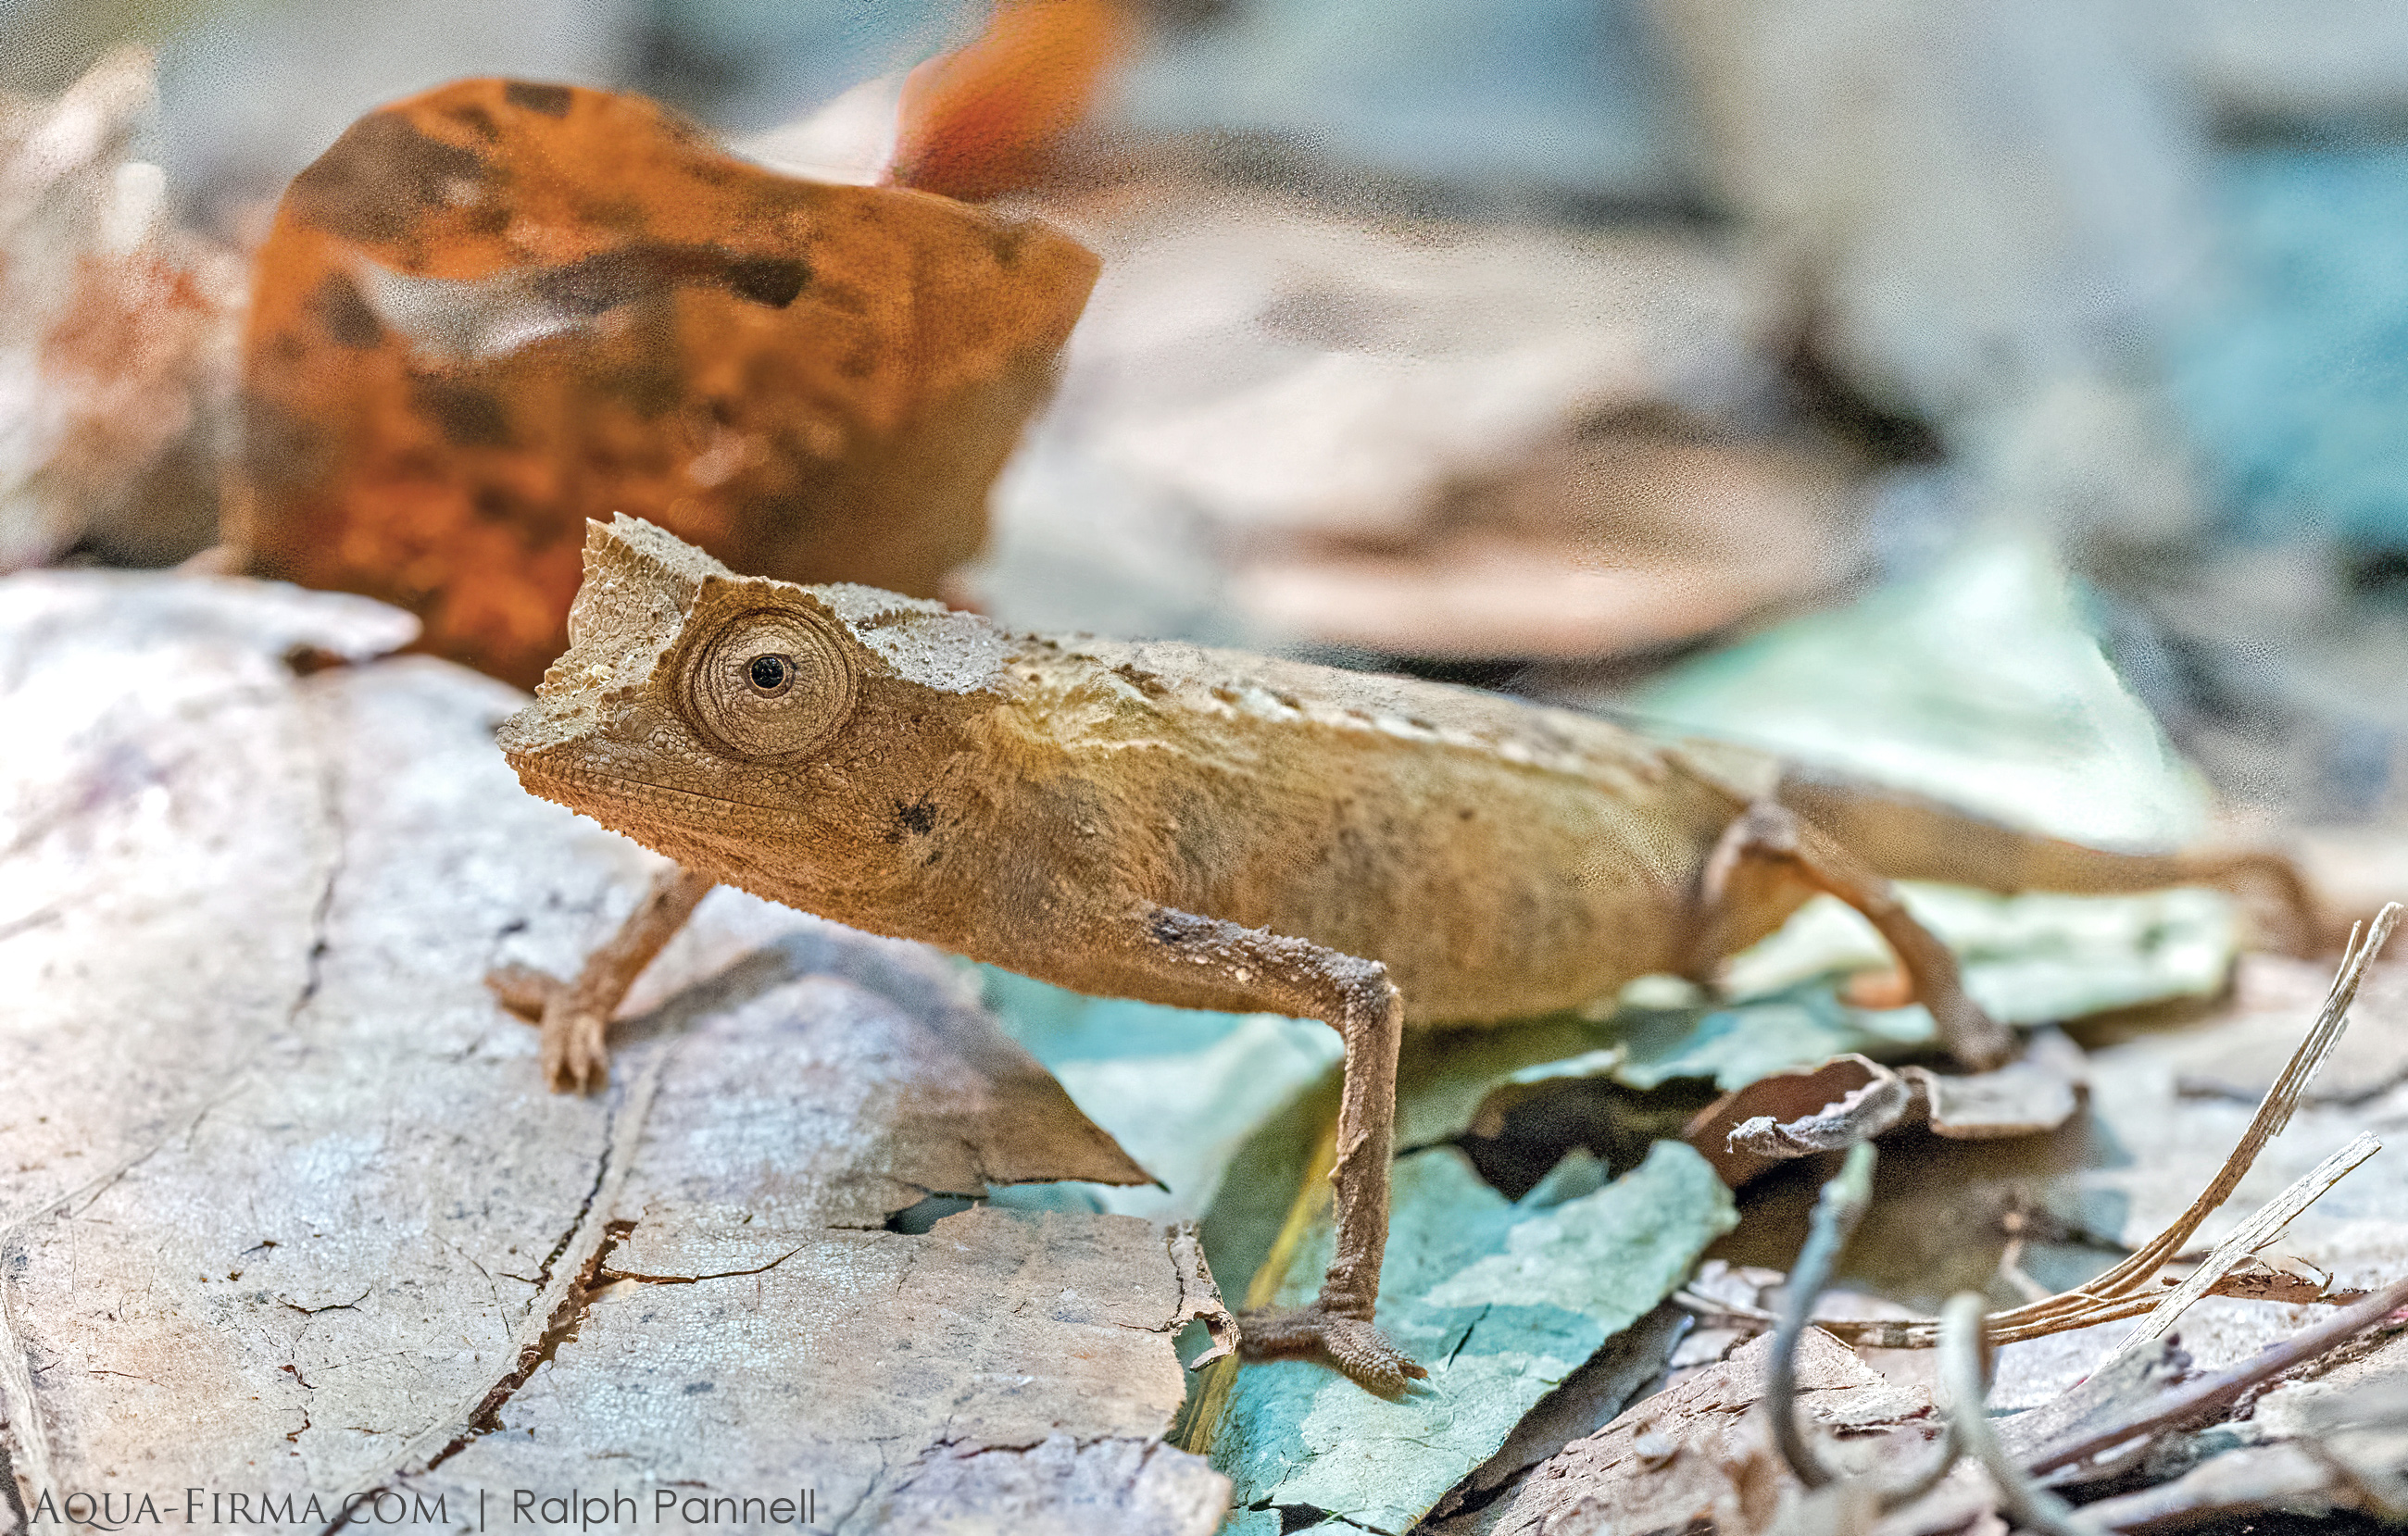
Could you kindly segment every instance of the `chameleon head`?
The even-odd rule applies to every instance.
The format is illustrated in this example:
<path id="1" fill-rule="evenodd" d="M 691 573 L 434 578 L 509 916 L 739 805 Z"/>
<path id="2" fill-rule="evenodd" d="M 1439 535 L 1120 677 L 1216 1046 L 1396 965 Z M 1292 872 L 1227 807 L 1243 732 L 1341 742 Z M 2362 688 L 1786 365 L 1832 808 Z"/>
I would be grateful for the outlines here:
<path id="1" fill-rule="evenodd" d="M 955 707 L 991 703 L 1000 681 L 1003 638 L 982 619 L 929 603 L 852 584 L 811 586 L 736 575 L 710 556 L 642 519 L 621 515 L 610 523 L 589 522 L 584 577 L 568 617 L 569 647 L 548 670 L 534 703 L 502 724 L 497 740 L 526 788 L 676 856 L 697 857 L 697 843 L 742 844 L 808 818 L 843 819 L 849 794 L 869 793 L 920 754 L 945 750 L 930 731 Z"/>
<path id="2" fill-rule="evenodd" d="M 529 790 L 573 806 L 640 839 L 709 815 L 748 820 L 743 808 L 791 805 L 801 771 L 837 736 L 854 709 L 866 649 L 812 588 L 736 576 L 710 556 L 643 520 L 622 515 L 609 524 L 589 523 L 583 581 L 569 614 L 569 647 L 547 671 L 535 702 L 502 724 L 497 742 Z"/>

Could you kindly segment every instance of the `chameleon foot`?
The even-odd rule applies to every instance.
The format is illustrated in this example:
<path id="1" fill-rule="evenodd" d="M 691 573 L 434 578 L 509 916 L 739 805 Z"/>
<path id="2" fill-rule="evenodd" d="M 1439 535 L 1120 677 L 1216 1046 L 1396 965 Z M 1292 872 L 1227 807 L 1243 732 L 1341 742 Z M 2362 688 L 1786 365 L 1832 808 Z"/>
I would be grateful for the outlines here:
<path id="1" fill-rule="evenodd" d="M 605 1038 L 607 1017 L 601 1011 L 579 1005 L 572 988 L 564 987 L 545 1010 L 539 1024 L 541 1064 L 544 1081 L 555 1091 L 573 1090 L 581 1093 L 598 1090 L 608 1084 L 609 1058 Z"/>
<path id="2" fill-rule="evenodd" d="M 485 976 L 486 985 L 505 1009 L 539 1027 L 541 1068 L 545 1083 L 555 1091 L 593 1091 L 608 1082 L 607 1016 L 579 997 L 579 988 L 544 972 L 518 964 L 495 968 Z"/>
<path id="3" fill-rule="evenodd" d="M 1245 1356 L 1259 1358 L 1302 1357 L 1322 1358 L 1361 1387 L 1385 1398 L 1402 1395 L 1410 1379 L 1426 1378 L 1428 1372 L 1395 1347 L 1369 1321 L 1329 1313 L 1320 1301 L 1305 1307 L 1285 1311 L 1250 1313 L 1240 1320 Z"/>
<path id="4" fill-rule="evenodd" d="M 608 1082 L 607 1025 L 643 970 L 676 933 L 714 884 L 710 876 L 670 864 L 656 873 L 649 889 L 617 932 L 589 956 L 575 980 L 566 982 L 531 967 L 510 964 L 489 973 L 485 983 L 506 1008 L 540 1025 L 543 1078 L 553 1090 L 596 1091 Z"/>

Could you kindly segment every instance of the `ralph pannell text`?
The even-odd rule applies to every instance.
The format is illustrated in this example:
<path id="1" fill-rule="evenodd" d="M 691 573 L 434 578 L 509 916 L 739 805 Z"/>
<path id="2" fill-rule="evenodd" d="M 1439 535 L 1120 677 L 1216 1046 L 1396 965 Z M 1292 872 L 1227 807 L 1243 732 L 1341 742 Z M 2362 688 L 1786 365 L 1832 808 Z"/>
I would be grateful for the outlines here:
<path id="1" fill-rule="evenodd" d="M 388 1488 L 338 1496 L 187 1488 L 171 1495 L 44 1491 L 22 1510 L 28 1530 L 52 1526 L 99 1531 L 167 1525 L 224 1529 L 305 1525 L 320 1531 L 339 1521 L 344 1529 L 387 1527 L 441 1527 L 454 1531 L 609 1529 L 634 1527 L 709 1529 L 737 1526 L 808 1528 L 816 1524 L 816 1489 L 805 1486 L 778 1494 L 738 1495 L 655 1486 L 632 1492 L 619 1489 L 551 1491 L 532 1489 L 451 1491 L 431 1495 Z"/>

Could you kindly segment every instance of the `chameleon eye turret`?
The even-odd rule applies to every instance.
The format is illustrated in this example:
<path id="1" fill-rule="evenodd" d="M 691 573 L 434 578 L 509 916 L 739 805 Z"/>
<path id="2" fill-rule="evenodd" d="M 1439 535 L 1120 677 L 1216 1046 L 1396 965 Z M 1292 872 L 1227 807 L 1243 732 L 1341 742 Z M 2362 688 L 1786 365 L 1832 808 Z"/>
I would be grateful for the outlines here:
<path id="1" fill-rule="evenodd" d="M 739 759 L 755 761 L 793 761 L 808 754 L 836 732 L 853 707 L 855 685 L 853 662 L 823 617 L 801 609 L 752 609 L 730 617 L 691 648 L 680 680 L 681 704 L 694 725 L 715 746 Z"/>

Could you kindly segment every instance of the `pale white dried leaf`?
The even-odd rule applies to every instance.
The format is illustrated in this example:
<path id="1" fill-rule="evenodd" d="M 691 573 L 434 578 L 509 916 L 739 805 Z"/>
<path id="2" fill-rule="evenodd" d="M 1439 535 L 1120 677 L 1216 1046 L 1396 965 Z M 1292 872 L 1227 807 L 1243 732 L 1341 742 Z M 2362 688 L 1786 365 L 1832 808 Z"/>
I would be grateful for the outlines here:
<path id="1" fill-rule="evenodd" d="M 0 580 L 0 726 L 12 741 L 0 779 L 0 890 L 20 904 L 0 942 L 0 984 L 27 1004 L 0 1011 L 0 1082 L 45 1084 L 41 1100 L 0 1099 L 0 1416 L 22 1495 L 109 1486 L 226 1486 L 325 1501 L 378 1486 L 438 1495 L 493 1457 L 522 1487 L 560 1487 L 675 1462 L 719 1493 L 809 1461 L 823 1511 L 911 1488 L 958 1502 L 985 1477 L 1001 1502 L 1057 1500 L 1132 1529 L 1209 1532 L 1226 1485 L 1160 1441 L 1184 1390 L 1171 1336 L 1208 1309 L 1209 1282 L 1156 1226 L 1128 1218 L 970 1212 L 916 1238 L 882 1230 L 884 1214 L 939 1188 L 1131 1172 L 1125 1159 L 985 1017 L 946 959 L 722 892 L 646 979 L 606 1094 L 583 1100 L 540 1087 L 534 1031 L 495 1006 L 480 977 L 498 959 L 566 968 L 636 899 L 654 860 L 629 844 L 519 790 L 489 738 L 521 695 L 447 663 L 414 657 L 295 674 L 288 652 L 362 656 L 408 637 L 408 620 L 357 600 L 192 577 L 46 573 Z M 534 1439 L 484 1432 L 513 1413 L 548 1427 Z M 874 1398 L 878 1444 L 843 1416 Z M 798 1391 L 810 1413 L 772 1412 Z"/>

